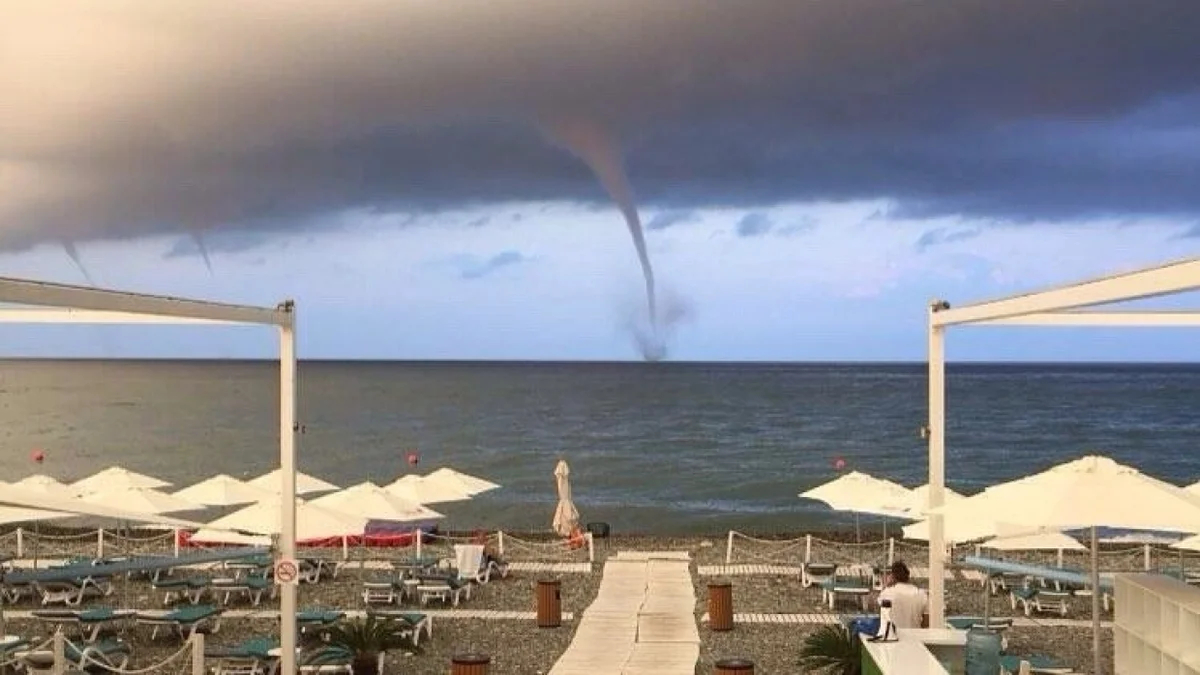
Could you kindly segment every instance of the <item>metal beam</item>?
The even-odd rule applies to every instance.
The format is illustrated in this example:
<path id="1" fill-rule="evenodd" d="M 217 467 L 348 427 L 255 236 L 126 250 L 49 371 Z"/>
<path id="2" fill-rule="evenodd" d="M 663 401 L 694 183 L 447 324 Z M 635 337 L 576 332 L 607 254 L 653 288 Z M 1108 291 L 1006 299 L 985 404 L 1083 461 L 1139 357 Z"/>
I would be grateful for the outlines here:
<path id="1" fill-rule="evenodd" d="M 0 277 L 0 303 L 10 303 L 36 307 L 50 307 L 124 313 L 148 316 L 173 317 L 235 323 L 283 326 L 291 325 L 292 314 L 281 305 L 276 309 L 190 300 L 176 297 L 149 295 L 27 280 Z"/>
<path id="2" fill-rule="evenodd" d="M 49 324 L 126 324 L 149 325 L 240 325 L 236 322 L 189 317 L 137 314 L 124 312 L 93 310 L 63 309 L 52 308 L 50 309 L 0 309 L 0 323 Z"/>
<path id="3" fill-rule="evenodd" d="M 1071 311 L 1038 313 L 977 321 L 971 325 L 1052 326 L 1131 327 L 1200 327 L 1200 311 L 1181 311 Z"/>
<path id="4" fill-rule="evenodd" d="M 939 311 L 933 315 L 934 325 L 943 326 L 966 324 L 1031 314 L 1039 314 L 1166 295 L 1200 289 L 1200 259 L 1192 259 L 1148 269 L 1091 280 L 1067 286 Z"/>

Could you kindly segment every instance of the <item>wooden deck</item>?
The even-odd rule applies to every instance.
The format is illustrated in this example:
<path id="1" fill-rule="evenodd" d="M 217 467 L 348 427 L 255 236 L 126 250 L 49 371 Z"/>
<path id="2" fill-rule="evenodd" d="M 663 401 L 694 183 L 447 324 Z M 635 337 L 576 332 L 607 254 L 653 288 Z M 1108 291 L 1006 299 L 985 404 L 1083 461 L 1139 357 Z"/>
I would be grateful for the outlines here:
<path id="1" fill-rule="evenodd" d="M 621 551 L 607 560 L 596 600 L 583 613 L 570 646 L 550 671 L 550 675 L 694 675 L 699 654 L 700 640 L 694 613 L 696 599 L 690 571 L 690 559 L 686 552 Z"/>

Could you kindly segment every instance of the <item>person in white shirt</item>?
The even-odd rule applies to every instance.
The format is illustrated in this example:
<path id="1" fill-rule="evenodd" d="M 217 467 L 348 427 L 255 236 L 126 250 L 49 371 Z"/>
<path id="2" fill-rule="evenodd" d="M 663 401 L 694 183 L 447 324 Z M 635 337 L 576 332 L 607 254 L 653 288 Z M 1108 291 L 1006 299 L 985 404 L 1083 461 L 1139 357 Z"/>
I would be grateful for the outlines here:
<path id="1" fill-rule="evenodd" d="M 878 594 L 878 600 L 891 600 L 891 620 L 897 629 L 928 627 L 928 597 L 926 591 L 910 583 L 910 572 L 904 562 L 896 561 L 891 567 L 885 578 L 885 588 Z"/>

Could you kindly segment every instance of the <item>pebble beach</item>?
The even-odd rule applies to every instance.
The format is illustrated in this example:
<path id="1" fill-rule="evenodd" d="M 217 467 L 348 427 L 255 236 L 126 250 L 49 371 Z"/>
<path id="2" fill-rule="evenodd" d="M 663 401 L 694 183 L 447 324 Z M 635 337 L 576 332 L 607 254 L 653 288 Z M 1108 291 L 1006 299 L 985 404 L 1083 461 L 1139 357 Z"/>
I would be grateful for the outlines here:
<path id="1" fill-rule="evenodd" d="M 387 673 L 446 674 L 456 653 L 482 653 L 490 656 L 492 675 L 532 675 L 548 672 L 570 643 L 578 617 L 597 596 L 607 556 L 618 550 L 688 551 L 690 555 L 701 644 L 697 673 L 712 673 L 715 660 L 738 656 L 754 661 L 758 673 L 802 673 L 796 659 L 804 636 L 832 616 L 816 588 L 803 588 L 795 573 L 743 573 L 717 566 L 725 564 L 726 542 L 717 537 L 615 537 L 597 543 L 591 572 L 548 572 L 520 568 L 473 589 L 472 597 L 455 608 L 435 603 L 426 608 L 434 615 L 433 639 L 421 639 L 420 648 L 389 653 Z M 1083 673 L 1091 670 L 1090 611 L 1088 598 L 1075 598 L 1067 616 L 1024 620 L 1008 632 L 1010 654 L 1052 654 Z M 335 578 L 299 587 L 301 608 L 335 608 L 353 613 L 366 610 L 361 595 L 362 581 L 387 575 L 380 562 L 356 562 L 352 556 Z M 219 631 L 208 636 L 209 648 L 236 645 L 250 637 L 274 635 L 278 601 L 266 597 L 257 608 L 243 602 L 232 603 Z M 182 647 L 178 637 L 149 639 L 149 628 L 126 626 L 118 633 L 134 647 L 133 667 L 144 668 L 161 662 Z M 756 621 L 736 621 L 733 631 L 710 631 L 706 622 L 708 583 L 725 580 L 732 584 L 734 615 L 758 615 Z M 952 569 L 947 581 L 947 615 L 983 615 L 984 596 L 979 580 Z M 537 581 L 552 578 L 561 581 L 563 622 L 558 628 L 539 628 L 534 618 Z M 564 551 L 547 542 L 509 537 L 510 557 L 515 561 L 586 561 L 586 551 Z M 117 580 L 112 595 L 88 603 L 141 609 L 162 608 L 159 598 L 146 582 Z M 33 637 L 48 635 L 48 626 L 27 616 L 36 606 L 28 599 L 6 607 L 7 633 Z M 842 547 L 840 555 L 873 558 L 874 552 L 864 553 L 838 533 L 820 539 L 827 547 Z M 761 562 L 771 543 L 756 549 L 746 544 L 735 550 L 734 564 Z M 993 616 L 1014 616 L 1007 597 L 992 597 L 990 611 Z M 1127 569 L 1128 555 L 1104 557 L 1114 568 Z M 862 614 L 861 608 L 850 604 L 836 607 L 839 616 Z M 366 552 L 366 557 L 405 555 L 406 549 Z M 1111 669 L 1111 630 L 1102 635 Z M 519 618 L 498 618 L 494 612 L 522 612 Z M 924 561 L 913 555 L 909 563 L 919 570 Z M 1078 625 L 1063 625 L 1063 618 Z M 403 606 L 422 611 L 412 603 Z M 440 551 L 432 545 L 426 553 Z"/>

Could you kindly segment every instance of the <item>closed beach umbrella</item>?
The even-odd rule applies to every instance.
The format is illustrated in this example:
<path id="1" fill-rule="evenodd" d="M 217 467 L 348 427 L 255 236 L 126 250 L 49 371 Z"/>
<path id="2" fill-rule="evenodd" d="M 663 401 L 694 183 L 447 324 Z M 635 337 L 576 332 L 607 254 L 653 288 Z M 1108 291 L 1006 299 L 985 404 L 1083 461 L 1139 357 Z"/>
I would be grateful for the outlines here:
<path id="1" fill-rule="evenodd" d="M 308 494 L 326 492 L 337 490 L 338 486 L 318 478 L 303 473 L 296 472 L 296 494 Z M 260 488 L 277 496 L 282 490 L 282 476 L 281 469 L 277 469 L 248 481 L 249 485 Z"/>
<path id="2" fill-rule="evenodd" d="M 467 493 L 461 485 L 456 485 L 443 480 L 431 479 L 427 477 L 409 473 L 384 487 L 388 492 L 396 496 L 425 505 L 469 500 L 472 496 Z"/>
<path id="3" fill-rule="evenodd" d="M 341 512 L 314 505 L 301 499 L 296 499 L 296 539 L 300 541 L 359 535 L 363 533 L 369 518 Z M 213 521 L 206 526 L 204 530 L 232 530 L 264 535 L 279 535 L 281 528 L 281 499 L 276 495 Z M 204 537 L 199 539 L 193 536 L 194 541 L 205 541 Z M 208 540 L 222 543 L 222 538 Z"/>
<path id="4" fill-rule="evenodd" d="M 569 477 L 569 466 L 565 460 L 560 460 L 557 464 L 554 474 L 556 482 L 558 495 L 558 502 L 552 524 L 556 533 L 563 537 L 568 537 L 575 531 L 579 523 L 579 514 L 573 502 Z"/>
<path id="5" fill-rule="evenodd" d="M 270 498 L 275 493 L 249 484 L 226 474 L 219 474 L 174 493 L 174 496 L 194 503 L 210 506 L 227 506 L 247 504 Z"/>
<path id="6" fill-rule="evenodd" d="M 154 489 L 171 486 L 170 483 L 154 477 L 134 472 L 119 466 L 112 466 L 88 477 L 75 482 L 70 486 L 77 494 L 81 494 L 106 490 L 117 490 L 143 488 L 148 489 Z"/>
<path id="7" fill-rule="evenodd" d="M 150 489 L 128 488 L 102 489 L 81 495 L 82 501 L 101 504 L 119 504 L 124 509 L 141 513 L 154 514 L 190 511 L 204 509 L 205 505 L 191 502 L 173 495 Z"/>
<path id="8" fill-rule="evenodd" d="M 500 488 L 498 484 L 448 468 L 440 468 L 424 476 L 426 480 L 443 482 L 448 485 L 460 488 L 462 492 L 472 497 L 485 492 Z"/>
<path id="9" fill-rule="evenodd" d="M 1091 529 L 1091 587 L 1096 590 L 1099 585 L 1098 553 L 1096 527 L 1105 527 L 1190 533 L 1200 531 L 1200 496 L 1100 456 L 1089 456 L 1057 466 L 1038 474 L 990 488 L 977 495 L 941 507 L 936 511 L 950 517 L 975 518 L 989 522 L 1049 530 Z M 1099 591 L 1093 592 L 1094 672 L 1100 673 Z"/>
<path id="10" fill-rule="evenodd" d="M 312 505 L 376 520 L 383 520 L 397 522 L 422 522 L 442 518 L 443 515 L 417 502 L 400 497 L 371 482 L 367 481 L 331 494 L 312 500 Z"/>

